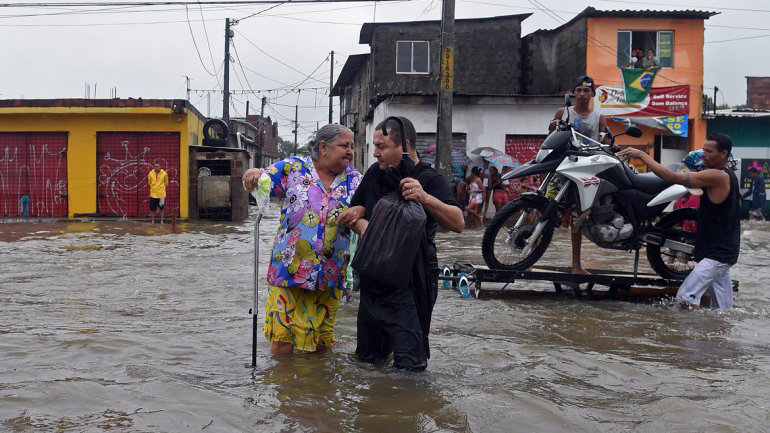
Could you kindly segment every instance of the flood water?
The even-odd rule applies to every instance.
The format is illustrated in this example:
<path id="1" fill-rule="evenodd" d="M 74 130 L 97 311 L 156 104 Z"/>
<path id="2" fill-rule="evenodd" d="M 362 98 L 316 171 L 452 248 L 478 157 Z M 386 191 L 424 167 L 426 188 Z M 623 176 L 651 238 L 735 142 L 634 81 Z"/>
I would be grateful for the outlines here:
<path id="1" fill-rule="evenodd" d="M 232 432 L 249 431 L 284 432 L 754 432 L 770 430 L 770 250 L 770 224 L 743 222 L 742 255 L 732 274 L 741 283 L 733 311 L 673 311 L 670 299 L 650 298 L 628 302 L 604 298 L 576 297 L 571 294 L 464 300 L 454 290 L 441 290 L 434 313 L 431 336 L 432 356 L 426 374 L 410 374 L 354 361 L 356 299 L 340 308 L 336 332 L 338 343 L 330 353 L 275 359 L 269 355 L 269 344 L 259 336 L 257 370 L 250 366 L 252 283 L 252 220 L 241 224 L 217 223 L 183 224 L 183 234 L 171 234 L 168 226 L 126 222 L 55 224 L 0 224 L 0 431 L 5 432 Z M 438 234 L 440 262 L 480 262 L 480 231 L 467 231 L 460 235 Z M 630 270 L 632 256 L 585 246 L 585 267 Z M 277 218 L 274 211 L 262 223 L 260 276 L 264 274 Z M 569 242 L 562 231 L 542 262 L 560 265 L 568 264 Z M 517 282 L 515 288 L 551 290 L 548 284 Z M 262 308 L 267 297 L 260 292 Z"/>

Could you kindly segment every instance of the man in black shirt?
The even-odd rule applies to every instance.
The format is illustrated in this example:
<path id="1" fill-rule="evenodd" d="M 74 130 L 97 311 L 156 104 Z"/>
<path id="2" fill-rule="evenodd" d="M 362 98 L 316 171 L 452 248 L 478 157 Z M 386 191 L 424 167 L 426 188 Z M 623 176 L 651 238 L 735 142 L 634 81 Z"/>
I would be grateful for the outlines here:
<path id="1" fill-rule="evenodd" d="M 704 170 L 699 172 L 674 172 L 658 163 L 648 154 L 637 149 L 627 148 L 616 155 L 641 159 L 657 176 L 671 183 L 681 184 L 689 188 L 701 188 L 705 191 L 700 201 L 694 256 L 698 263 L 685 280 L 677 293 L 677 299 L 684 308 L 698 308 L 703 294 L 709 292 L 712 306 L 724 309 L 731 308 L 733 302 L 730 269 L 737 261 L 740 247 L 740 196 L 738 180 L 733 171 L 726 166 L 732 147 L 731 137 L 719 133 L 712 136 L 704 143 L 703 154 Z"/>
<path id="2" fill-rule="evenodd" d="M 362 277 L 360 283 L 360 300 L 357 323 L 357 343 L 356 354 L 361 361 L 375 363 L 384 360 L 393 351 L 394 365 L 398 368 L 419 372 L 426 368 L 429 356 L 428 341 L 428 330 L 431 312 L 437 296 L 438 265 L 434 240 L 438 225 L 458 233 L 464 229 L 464 219 L 460 208 L 446 180 L 429 165 L 419 161 L 416 149 L 416 133 L 413 125 L 408 119 L 400 117 L 403 124 L 410 159 L 416 164 L 411 177 L 404 178 L 397 184 L 387 172 L 388 168 L 398 166 L 402 156 L 401 132 L 397 122 L 391 121 L 387 126 L 387 135 L 383 134 L 383 122 L 377 126 L 374 133 L 374 156 L 378 160 L 366 172 L 351 202 L 351 207 L 339 217 L 338 222 L 347 225 L 360 234 L 365 231 L 376 204 L 383 195 L 398 189 L 406 200 L 413 200 L 421 204 L 426 214 L 425 230 L 427 239 L 427 251 L 423 258 L 425 268 L 430 270 L 429 287 L 388 287 L 376 281 Z M 421 240 L 415 239 L 415 248 L 419 247 Z"/>

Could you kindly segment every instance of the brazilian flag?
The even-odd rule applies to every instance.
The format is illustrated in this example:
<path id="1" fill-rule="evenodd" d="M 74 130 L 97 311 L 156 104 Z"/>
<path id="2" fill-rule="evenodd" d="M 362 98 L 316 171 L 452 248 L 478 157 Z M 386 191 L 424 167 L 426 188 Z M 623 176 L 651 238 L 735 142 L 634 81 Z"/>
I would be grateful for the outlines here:
<path id="1" fill-rule="evenodd" d="M 630 68 L 621 69 L 625 88 L 625 97 L 627 102 L 640 102 L 646 97 L 652 87 L 652 84 L 657 73 L 657 70 L 650 70 Z"/>

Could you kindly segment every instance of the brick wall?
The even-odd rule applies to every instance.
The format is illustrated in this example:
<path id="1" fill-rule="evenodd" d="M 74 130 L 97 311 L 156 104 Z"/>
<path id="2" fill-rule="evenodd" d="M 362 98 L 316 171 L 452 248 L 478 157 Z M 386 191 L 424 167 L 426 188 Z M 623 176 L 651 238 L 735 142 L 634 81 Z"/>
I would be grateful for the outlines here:
<path id="1" fill-rule="evenodd" d="M 762 109 L 766 110 L 770 109 L 770 77 L 747 77 L 747 104 L 750 108 L 757 109 Z"/>

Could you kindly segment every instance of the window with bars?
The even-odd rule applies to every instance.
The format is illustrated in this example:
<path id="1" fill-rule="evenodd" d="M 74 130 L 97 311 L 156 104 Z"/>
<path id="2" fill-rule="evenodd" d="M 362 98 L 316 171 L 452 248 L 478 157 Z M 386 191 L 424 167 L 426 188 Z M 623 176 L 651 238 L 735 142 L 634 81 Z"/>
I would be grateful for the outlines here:
<path id="1" fill-rule="evenodd" d="M 397 41 L 396 54 L 396 72 L 399 74 L 429 74 L 430 54 L 430 46 L 428 41 Z"/>

